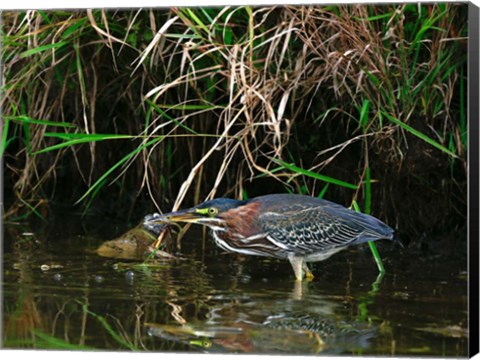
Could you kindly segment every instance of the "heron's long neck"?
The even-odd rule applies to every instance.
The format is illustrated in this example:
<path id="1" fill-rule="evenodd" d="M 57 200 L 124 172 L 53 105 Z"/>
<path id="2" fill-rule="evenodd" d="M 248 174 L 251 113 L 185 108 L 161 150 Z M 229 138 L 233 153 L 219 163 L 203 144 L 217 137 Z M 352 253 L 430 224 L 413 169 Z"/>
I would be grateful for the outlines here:
<path id="1" fill-rule="evenodd" d="M 239 253 L 247 255 L 268 256 L 275 256 L 272 252 L 270 247 L 264 245 L 262 239 L 264 239 L 264 234 L 260 234 L 252 236 L 248 238 L 241 236 L 236 236 L 231 237 L 228 231 L 222 229 L 220 230 L 212 230 L 212 234 L 214 239 L 217 246 L 224 250 L 228 252 L 232 252 Z"/>

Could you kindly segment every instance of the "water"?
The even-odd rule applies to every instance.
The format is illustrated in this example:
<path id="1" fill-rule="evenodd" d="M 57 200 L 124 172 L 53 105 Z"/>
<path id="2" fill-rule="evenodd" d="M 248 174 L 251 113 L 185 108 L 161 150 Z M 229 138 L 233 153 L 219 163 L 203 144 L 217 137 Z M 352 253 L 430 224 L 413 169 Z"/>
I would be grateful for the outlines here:
<path id="1" fill-rule="evenodd" d="M 102 223 L 84 224 L 76 217 L 42 227 L 29 227 L 5 224 L 3 267 L 3 346 L 9 348 L 96 349 L 241 353 L 357 355 L 408 355 L 467 356 L 468 337 L 467 324 L 467 300 L 466 249 L 456 245 L 444 253 L 432 251 L 427 254 L 413 248 L 402 249 L 387 242 L 376 242 L 387 272 L 381 279 L 367 245 L 340 252 L 327 260 L 312 266 L 315 279 L 311 282 L 296 283 L 289 263 L 265 258 L 225 254 L 215 248 L 211 239 L 203 239 L 201 227 L 192 227 L 182 240 L 181 259 L 158 259 L 145 264 L 140 260 L 101 257 L 92 250 L 121 232 L 119 227 L 102 219 Z"/>

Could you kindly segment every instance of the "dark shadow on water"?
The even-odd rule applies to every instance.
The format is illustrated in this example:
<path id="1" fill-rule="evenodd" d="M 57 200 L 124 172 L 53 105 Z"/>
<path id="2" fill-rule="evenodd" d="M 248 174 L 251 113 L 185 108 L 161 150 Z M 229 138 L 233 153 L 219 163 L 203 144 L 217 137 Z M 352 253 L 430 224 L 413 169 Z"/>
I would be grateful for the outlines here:
<path id="1" fill-rule="evenodd" d="M 203 249 L 201 228 L 192 228 L 182 240 L 182 252 L 179 260 L 157 259 L 148 262 L 101 257 L 91 251 L 105 241 L 96 230 L 84 230 L 73 222 L 43 232 L 17 226 L 6 226 L 3 284 L 4 324 L 3 346 L 9 348 L 103 349 L 122 350 L 308 354 L 378 355 L 414 355 L 465 356 L 468 347 L 466 258 L 460 249 L 459 254 L 423 256 L 415 250 L 398 248 L 385 243 L 377 243 L 387 271 L 383 278 L 379 280 L 376 266 L 367 246 L 344 251 L 323 262 L 312 265 L 315 278 L 312 282 L 296 283 L 289 262 L 257 257 L 245 257 L 219 252 L 208 238 Z M 106 234 L 105 223 L 99 225 Z"/>

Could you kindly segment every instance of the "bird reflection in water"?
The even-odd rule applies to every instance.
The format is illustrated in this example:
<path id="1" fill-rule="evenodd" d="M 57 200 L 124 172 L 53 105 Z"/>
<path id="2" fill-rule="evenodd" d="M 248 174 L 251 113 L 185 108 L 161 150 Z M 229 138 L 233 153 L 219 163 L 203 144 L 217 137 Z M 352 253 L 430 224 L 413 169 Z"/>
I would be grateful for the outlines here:
<path id="1" fill-rule="evenodd" d="M 247 321 L 240 321 L 231 326 L 221 326 L 209 324 L 185 325 L 166 325 L 149 323 L 145 324 L 148 335 L 162 339 L 188 345 L 193 349 L 206 352 L 276 353 L 307 354 L 323 353 L 328 354 L 339 354 L 360 349 L 368 348 L 370 339 L 376 334 L 376 328 L 366 324 L 341 322 L 317 314 L 313 315 L 304 313 L 283 313 L 267 317 L 261 324 Z"/>

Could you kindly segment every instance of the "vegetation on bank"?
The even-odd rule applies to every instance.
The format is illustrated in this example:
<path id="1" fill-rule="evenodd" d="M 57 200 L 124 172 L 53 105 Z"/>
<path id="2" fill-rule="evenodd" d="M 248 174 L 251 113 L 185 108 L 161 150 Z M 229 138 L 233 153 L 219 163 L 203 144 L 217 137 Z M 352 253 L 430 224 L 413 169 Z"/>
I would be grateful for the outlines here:
<path id="1" fill-rule="evenodd" d="M 45 218 L 52 202 L 75 207 L 87 213 L 101 209 L 102 214 L 126 217 L 135 222 L 147 212 L 188 206 L 213 196 L 246 197 L 275 192 L 291 192 L 322 196 L 346 205 L 358 202 L 362 208 L 412 236 L 462 226 L 466 216 L 466 177 L 467 117 L 466 112 L 467 4 L 435 3 L 421 5 L 417 4 L 187 8 L 121 10 L 3 12 L 2 53 L 4 80 L 2 91 L 3 130 L 1 148 L 4 164 L 5 215 L 8 219 Z"/>

